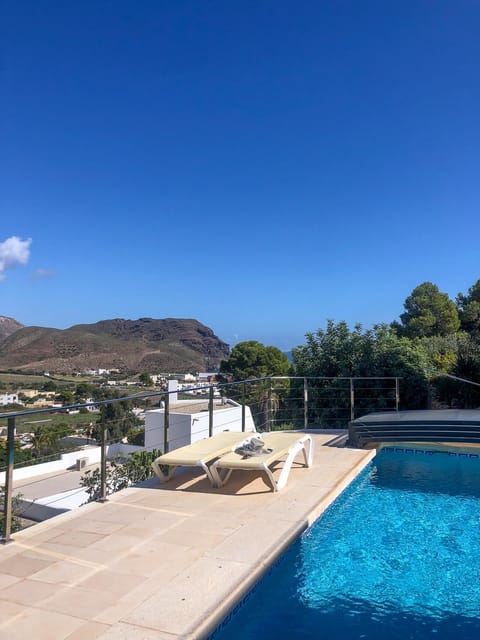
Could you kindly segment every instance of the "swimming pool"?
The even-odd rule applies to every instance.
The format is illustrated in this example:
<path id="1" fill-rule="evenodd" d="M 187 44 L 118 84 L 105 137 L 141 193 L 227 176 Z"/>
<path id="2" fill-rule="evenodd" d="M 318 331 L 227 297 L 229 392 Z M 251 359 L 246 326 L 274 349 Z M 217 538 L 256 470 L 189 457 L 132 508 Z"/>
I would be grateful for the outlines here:
<path id="1" fill-rule="evenodd" d="M 360 640 L 398 639 L 477 640 L 480 636 L 480 459 L 477 453 L 388 448 L 381 451 L 359 477 L 291 547 L 212 636 L 212 640 L 264 638 Z"/>

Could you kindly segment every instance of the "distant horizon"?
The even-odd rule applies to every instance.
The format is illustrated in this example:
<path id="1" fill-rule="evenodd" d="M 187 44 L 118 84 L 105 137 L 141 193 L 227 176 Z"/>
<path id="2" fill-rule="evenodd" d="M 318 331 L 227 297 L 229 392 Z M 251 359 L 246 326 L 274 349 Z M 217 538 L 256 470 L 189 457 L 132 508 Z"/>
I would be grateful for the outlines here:
<path id="1" fill-rule="evenodd" d="M 306 330 L 302 338 L 288 346 L 287 342 L 280 339 L 277 344 L 275 341 L 264 340 L 254 336 L 246 337 L 229 342 L 221 336 L 214 326 L 205 322 L 198 318 L 194 317 L 187 318 L 175 316 L 166 316 L 162 318 L 150 316 L 141 316 L 128 318 L 117 316 L 102 318 L 89 322 L 74 322 L 65 326 L 46 325 L 37 323 L 31 324 L 26 324 L 17 319 L 0 313 L 0 317 L 7 317 L 18 322 L 26 327 L 36 327 L 64 330 L 79 325 L 83 325 L 96 324 L 100 322 L 119 319 L 131 321 L 139 320 L 143 318 L 147 318 L 159 320 L 167 319 L 188 320 L 194 320 L 211 329 L 216 336 L 218 338 L 232 349 L 237 343 L 251 340 L 255 340 L 267 346 L 275 346 L 283 352 L 289 354 L 295 348 L 305 343 L 305 337 L 307 333 L 315 333 L 317 330 L 326 329 L 329 319 L 335 322 L 346 322 L 352 331 L 356 325 L 360 325 L 363 329 L 368 330 L 379 324 L 384 324 L 389 325 L 399 317 L 393 318 L 388 322 L 374 322 L 368 325 L 361 322 L 354 322 L 350 323 L 342 319 L 326 318 L 323 324 L 311 329 Z"/>

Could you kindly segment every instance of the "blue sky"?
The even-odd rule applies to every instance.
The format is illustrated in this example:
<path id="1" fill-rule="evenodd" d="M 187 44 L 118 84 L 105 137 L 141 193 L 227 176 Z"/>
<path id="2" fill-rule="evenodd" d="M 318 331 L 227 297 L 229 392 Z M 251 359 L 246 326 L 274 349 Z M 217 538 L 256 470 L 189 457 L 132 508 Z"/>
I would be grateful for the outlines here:
<path id="1" fill-rule="evenodd" d="M 219 0 L 86 0 L 82 2 L 4 0 L 1 24 L 1 136 L 0 313 L 27 324 L 62 328 L 109 318 L 168 317 L 197 318 L 228 343 L 252 338 L 287 349 L 303 342 L 305 332 L 324 327 L 327 317 L 368 326 L 397 318 L 410 291 L 421 282 L 432 281 L 453 298 L 479 279 L 480 146 L 480 5 L 475 1 L 334 2 Z"/>

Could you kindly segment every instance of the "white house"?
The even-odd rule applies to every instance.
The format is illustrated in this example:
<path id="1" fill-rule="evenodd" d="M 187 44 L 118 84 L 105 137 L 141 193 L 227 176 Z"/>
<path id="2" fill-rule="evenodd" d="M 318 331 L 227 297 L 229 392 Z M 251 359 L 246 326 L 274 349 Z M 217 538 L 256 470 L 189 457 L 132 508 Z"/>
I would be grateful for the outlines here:
<path id="1" fill-rule="evenodd" d="M 84 408 L 88 409 L 86 410 L 92 413 L 99 413 L 100 411 L 100 407 L 97 405 L 89 404 L 90 405 Z M 87 404 L 89 403 L 93 403 L 96 401 L 92 398 L 87 398 L 85 401 Z"/>
<path id="2" fill-rule="evenodd" d="M 22 404 L 24 403 L 20 402 L 19 403 L 18 394 L 0 394 L 0 406 L 3 406 L 11 404 Z"/>
<path id="3" fill-rule="evenodd" d="M 199 372 L 197 375 L 197 381 L 200 382 L 208 383 L 216 380 L 216 373 L 214 372 Z"/>
<path id="4" fill-rule="evenodd" d="M 195 442 L 209 436 L 209 402 L 204 400 L 182 400 L 178 402 L 173 402 L 171 397 L 169 409 L 168 447 L 169 451 Z M 213 422 L 213 434 L 225 431 L 242 432 L 242 406 L 232 400 L 218 399 L 214 401 Z M 148 451 L 157 448 L 164 451 L 164 434 L 165 412 L 164 408 L 145 411 L 145 447 Z M 250 408 L 245 406 L 245 432 L 256 431 Z"/>

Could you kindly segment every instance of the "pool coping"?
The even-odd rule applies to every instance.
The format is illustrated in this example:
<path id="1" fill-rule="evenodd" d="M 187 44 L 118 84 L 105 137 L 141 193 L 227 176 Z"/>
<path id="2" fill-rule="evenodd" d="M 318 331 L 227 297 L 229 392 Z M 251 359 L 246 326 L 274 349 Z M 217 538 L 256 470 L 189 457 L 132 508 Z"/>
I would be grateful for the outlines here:
<path id="1" fill-rule="evenodd" d="M 327 496 L 295 526 L 291 530 L 275 551 L 261 558 L 261 565 L 256 572 L 252 573 L 250 577 L 242 581 L 230 594 L 228 600 L 216 604 L 215 610 L 196 632 L 185 638 L 185 640 L 207 640 L 217 629 L 228 616 L 242 601 L 255 586 L 265 575 L 300 535 L 315 523 L 322 514 L 366 467 L 377 454 L 377 450 L 370 450 L 367 455 L 352 468 L 338 481 Z"/>
<path id="2" fill-rule="evenodd" d="M 37 640 L 54 637 L 58 640 L 202 640 L 208 638 L 301 533 L 306 530 L 375 457 L 377 451 L 328 446 L 337 439 L 326 433 L 313 433 L 315 451 L 312 467 L 306 470 L 302 464 L 293 465 L 286 488 L 274 493 L 261 476 L 243 476 L 241 471 L 221 489 L 213 490 L 203 474 L 190 469 L 164 486 L 155 479 L 115 494 L 104 504 L 92 503 L 15 534 L 15 542 L 0 550 L 0 609 L 5 612 L 0 627 L 0 636 L 15 640 L 34 634 Z"/>

